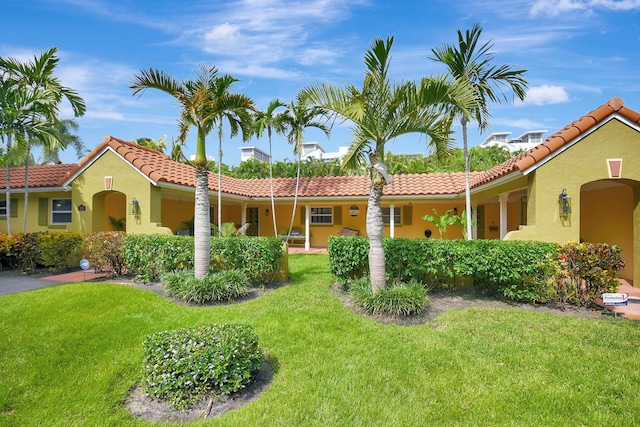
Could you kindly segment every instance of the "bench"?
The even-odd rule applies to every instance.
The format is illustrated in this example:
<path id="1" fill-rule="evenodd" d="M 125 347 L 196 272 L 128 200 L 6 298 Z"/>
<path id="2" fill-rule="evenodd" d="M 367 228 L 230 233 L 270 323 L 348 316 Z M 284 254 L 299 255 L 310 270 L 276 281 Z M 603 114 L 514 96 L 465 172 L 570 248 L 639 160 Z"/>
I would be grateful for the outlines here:
<path id="1" fill-rule="evenodd" d="M 280 238 L 291 241 L 293 245 L 293 241 L 298 241 L 300 243 L 304 243 L 306 236 L 299 231 L 301 230 L 296 229 L 292 229 L 291 234 L 287 234 L 287 230 L 285 230 L 281 229 L 277 235 Z"/>
<path id="2" fill-rule="evenodd" d="M 346 228 L 342 228 L 338 233 L 339 235 L 344 236 L 358 236 L 360 231 L 358 229 L 354 229 L 345 227 Z"/>

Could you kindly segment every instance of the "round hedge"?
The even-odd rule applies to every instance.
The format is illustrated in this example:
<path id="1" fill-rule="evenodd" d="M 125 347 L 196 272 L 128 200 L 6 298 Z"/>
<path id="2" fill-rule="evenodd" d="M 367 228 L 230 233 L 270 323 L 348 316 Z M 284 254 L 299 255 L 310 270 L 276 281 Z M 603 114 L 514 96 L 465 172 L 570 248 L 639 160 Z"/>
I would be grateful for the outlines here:
<path id="1" fill-rule="evenodd" d="M 243 324 L 230 323 L 226 324 L 213 324 L 196 328 L 160 332 L 147 336 L 143 343 L 144 351 L 142 374 L 142 388 L 148 395 L 171 404 L 176 408 L 183 409 L 207 394 L 231 394 L 244 388 L 251 380 L 253 375 L 261 366 L 264 357 L 253 328 Z"/>

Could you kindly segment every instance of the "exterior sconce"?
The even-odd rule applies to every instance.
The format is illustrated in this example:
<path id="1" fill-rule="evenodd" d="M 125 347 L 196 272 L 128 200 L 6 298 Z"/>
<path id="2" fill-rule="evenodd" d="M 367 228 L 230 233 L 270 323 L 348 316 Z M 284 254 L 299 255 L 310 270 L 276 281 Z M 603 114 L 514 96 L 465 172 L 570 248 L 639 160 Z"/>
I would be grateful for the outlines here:
<path id="1" fill-rule="evenodd" d="M 78 211 L 84 211 L 86 210 L 86 206 L 82 204 L 81 204 L 79 205 L 78 206 Z"/>
<path id="2" fill-rule="evenodd" d="M 138 216 L 139 214 L 139 204 L 135 197 L 134 197 L 130 203 L 129 206 L 129 214 L 131 215 Z"/>
<path id="3" fill-rule="evenodd" d="M 456 217 L 458 214 L 458 209 L 459 208 L 455 207 L 453 209 L 453 213 Z"/>
<path id="4" fill-rule="evenodd" d="M 268 207 L 265 211 L 265 216 L 269 216 L 269 210 Z"/>
<path id="5" fill-rule="evenodd" d="M 359 209 L 358 207 L 354 205 L 349 208 L 349 212 L 350 216 L 354 217 L 359 215 Z"/>
<path id="6" fill-rule="evenodd" d="M 564 187 L 558 198 L 559 208 L 559 213 L 561 217 L 567 217 L 570 213 L 571 215 L 571 198 L 567 197 L 566 187 L 565 189 Z"/>

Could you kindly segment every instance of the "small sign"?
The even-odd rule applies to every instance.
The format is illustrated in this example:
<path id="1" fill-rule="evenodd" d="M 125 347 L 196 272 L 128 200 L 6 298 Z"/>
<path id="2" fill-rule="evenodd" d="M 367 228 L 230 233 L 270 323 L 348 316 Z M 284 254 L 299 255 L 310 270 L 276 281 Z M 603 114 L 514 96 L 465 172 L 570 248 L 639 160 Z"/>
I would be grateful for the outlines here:
<path id="1" fill-rule="evenodd" d="M 90 265 L 89 261 L 86 259 L 82 259 L 80 262 L 80 267 L 85 271 L 89 269 Z"/>
<path id="2" fill-rule="evenodd" d="M 608 306 L 626 306 L 628 303 L 628 293 L 604 293 L 602 296 L 603 305 Z"/>

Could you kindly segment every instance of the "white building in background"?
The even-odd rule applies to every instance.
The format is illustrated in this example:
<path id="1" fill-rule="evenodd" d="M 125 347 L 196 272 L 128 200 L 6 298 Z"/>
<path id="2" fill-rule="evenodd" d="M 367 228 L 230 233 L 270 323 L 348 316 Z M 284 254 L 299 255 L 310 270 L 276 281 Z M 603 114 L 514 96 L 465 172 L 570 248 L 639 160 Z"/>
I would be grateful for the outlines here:
<path id="1" fill-rule="evenodd" d="M 536 146 L 544 141 L 543 136 L 548 130 L 537 130 L 535 131 L 528 131 L 516 138 L 509 139 L 510 132 L 495 132 L 490 134 L 479 146 L 484 148 L 492 146 L 498 146 L 507 150 L 511 153 L 528 150 Z"/>
<path id="2" fill-rule="evenodd" d="M 260 149 L 254 146 L 240 146 L 241 154 L 241 162 L 252 159 L 256 159 L 260 161 L 269 161 L 270 157 L 267 153 Z"/>
<path id="3" fill-rule="evenodd" d="M 339 147 L 337 152 L 326 152 L 321 145 L 317 142 L 303 142 L 301 159 L 304 160 L 311 158 L 319 159 L 327 161 L 334 160 L 339 160 L 346 155 L 348 151 L 348 147 Z"/>

